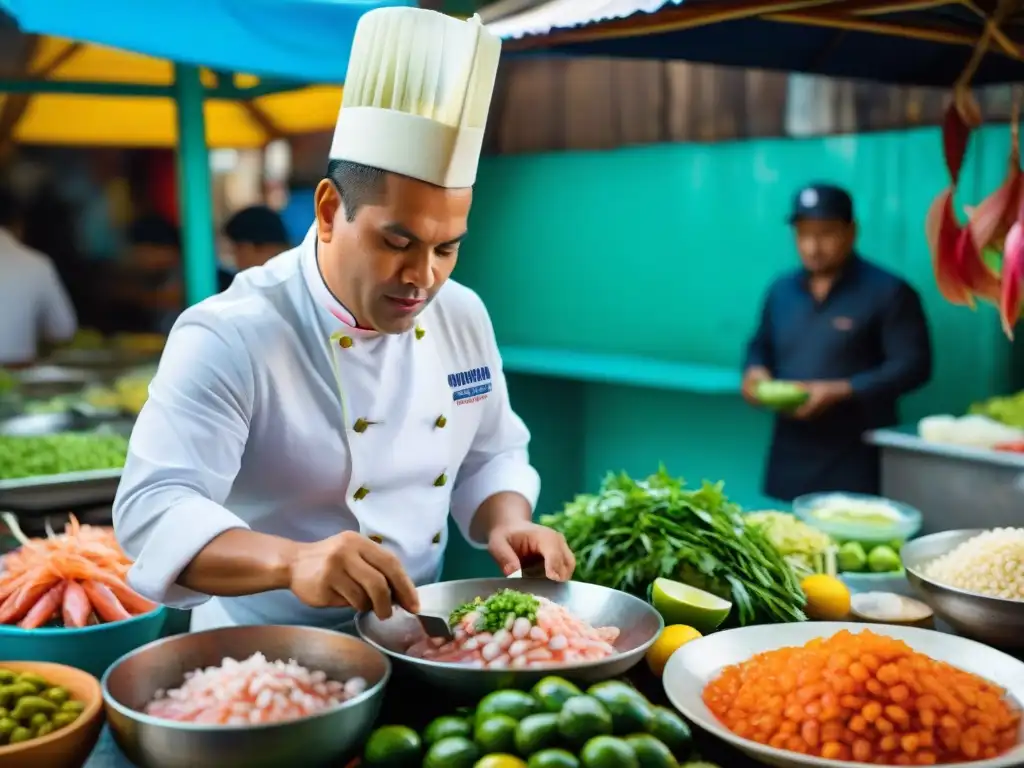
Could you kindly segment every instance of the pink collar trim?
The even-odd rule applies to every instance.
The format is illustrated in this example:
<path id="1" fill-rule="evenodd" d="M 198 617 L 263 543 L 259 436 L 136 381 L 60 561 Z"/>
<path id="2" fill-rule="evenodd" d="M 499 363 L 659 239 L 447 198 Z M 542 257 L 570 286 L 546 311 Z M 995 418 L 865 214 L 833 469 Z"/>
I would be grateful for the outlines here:
<path id="1" fill-rule="evenodd" d="M 333 294 L 328 288 L 320 270 L 317 257 L 317 243 L 316 226 L 314 222 L 303 243 L 301 265 L 304 279 L 308 289 L 316 304 L 338 322 L 345 326 L 348 331 L 363 334 L 376 334 L 376 331 L 359 328 L 354 316 Z"/>

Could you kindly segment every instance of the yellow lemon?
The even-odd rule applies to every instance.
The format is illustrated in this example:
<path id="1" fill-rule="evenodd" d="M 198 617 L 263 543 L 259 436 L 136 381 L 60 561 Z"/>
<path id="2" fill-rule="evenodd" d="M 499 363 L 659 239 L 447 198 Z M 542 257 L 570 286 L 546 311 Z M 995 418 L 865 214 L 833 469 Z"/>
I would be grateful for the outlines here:
<path id="1" fill-rule="evenodd" d="M 670 625 L 665 628 L 651 647 L 647 650 L 646 657 L 648 665 L 653 673 L 657 676 L 661 676 L 668 661 L 672 654 L 681 647 L 691 641 L 702 637 L 701 633 L 692 627 L 684 625 Z"/>
<path id="2" fill-rule="evenodd" d="M 506 754 L 491 754 L 482 758 L 475 763 L 474 768 L 527 768 L 527 763 L 515 756 Z"/>
<path id="3" fill-rule="evenodd" d="M 838 578 L 822 574 L 816 574 L 805 578 L 800 584 L 807 599 L 807 605 L 805 611 L 810 619 L 825 621 L 838 621 L 847 618 L 851 607 L 851 593 L 847 586 Z"/>

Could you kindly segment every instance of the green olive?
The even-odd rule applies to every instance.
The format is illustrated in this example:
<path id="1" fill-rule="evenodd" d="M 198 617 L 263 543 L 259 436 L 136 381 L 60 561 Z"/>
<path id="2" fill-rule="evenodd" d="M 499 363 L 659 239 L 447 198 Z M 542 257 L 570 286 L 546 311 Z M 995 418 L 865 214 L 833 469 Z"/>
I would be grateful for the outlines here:
<path id="1" fill-rule="evenodd" d="M 41 692 L 49 687 L 49 683 L 40 676 L 33 673 L 24 673 L 19 676 L 17 682 L 33 686 L 34 692 Z"/>
<path id="2" fill-rule="evenodd" d="M 17 679 L 17 675 L 13 672 L 6 669 L 0 668 L 0 685 L 5 685 L 9 684 L 13 682 Z"/>
<path id="3" fill-rule="evenodd" d="M 10 744 L 13 744 L 27 741 L 31 739 L 33 735 L 30 729 L 23 727 L 16 727 L 10 735 L 8 740 Z"/>
<path id="4" fill-rule="evenodd" d="M 71 724 L 79 717 L 79 713 L 73 712 L 59 712 L 54 714 L 51 721 L 55 729 L 59 729 Z"/>
<path id="5" fill-rule="evenodd" d="M 60 710 L 64 712 L 81 713 L 85 707 L 84 703 L 76 700 L 69 700 L 60 705 Z"/>
<path id="6" fill-rule="evenodd" d="M 51 714 L 57 711 L 57 705 L 50 701 L 41 697 L 32 695 L 33 696 L 24 696 L 19 699 L 12 713 L 13 719 L 21 721 L 29 720 L 37 713 Z"/>
<path id="7" fill-rule="evenodd" d="M 38 712 L 29 718 L 29 726 L 36 728 L 40 727 L 42 725 L 50 722 L 49 718 L 45 713 Z"/>
<path id="8" fill-rule="evenodd" d="M 70 698 L 70 694 L 67 689 L 60 686 L 54 686 L 42 693 L 43 697 L 57 704 L 62 704 Z"/>
<path id="9" fill-rule="evenodd" d="M 2 718 L 0 721 L 0 743 L 3 743 L 10 734 L 18 727 L 18 723 L 12 719 L 8 718 Z"/>
<path id="10" fill-rule="evenodd" d="M 38 738 L 45 736 L 51 733 L 55 730 L 54 726 L 49 721 L 37 727 L 35 733 L 35 737 Z"/>

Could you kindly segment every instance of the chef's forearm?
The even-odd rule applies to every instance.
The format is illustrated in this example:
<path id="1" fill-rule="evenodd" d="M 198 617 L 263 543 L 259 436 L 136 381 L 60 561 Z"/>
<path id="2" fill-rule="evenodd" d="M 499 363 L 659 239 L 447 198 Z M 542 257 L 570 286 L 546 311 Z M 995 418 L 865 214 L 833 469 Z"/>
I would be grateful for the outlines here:
<path id="1" fill-rule="evenodd" d="M 522 495 L 516 492 L 506 491 L 491 495 L 479 506 L 473 518 L 470 528 L 470 535 L 475 541 L 486 542 L 494 529 L 506 525 L 532 521 L 532 508 L 530 502 Z"/>
<path id="2" fill-rule="evenodd" d="M 220 534 L 208 543 L 180 574 L 177 584 L 203 594 L 226 597 L 242 596 L 289 588 L 291 568 L 299 544 L 289 540 L 244 529 L 233 529 Z"/>

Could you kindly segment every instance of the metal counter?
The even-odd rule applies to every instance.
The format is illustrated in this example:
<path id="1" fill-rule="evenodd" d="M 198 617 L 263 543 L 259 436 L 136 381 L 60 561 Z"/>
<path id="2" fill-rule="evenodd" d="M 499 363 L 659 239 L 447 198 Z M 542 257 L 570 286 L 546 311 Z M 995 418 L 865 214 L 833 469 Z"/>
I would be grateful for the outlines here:
<path id="1" fill-rule="evenodd" d="M 882 495 L 920 509 L 924 518 L 922 533 L 969 528 L 1015 527 L 1024 526 L 1024 455 L 963 447 L 925 441 L 916 434 L 916 429 L 886 429 L 867 433 L 864 440 L 881 448 Z"/>

